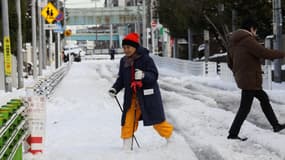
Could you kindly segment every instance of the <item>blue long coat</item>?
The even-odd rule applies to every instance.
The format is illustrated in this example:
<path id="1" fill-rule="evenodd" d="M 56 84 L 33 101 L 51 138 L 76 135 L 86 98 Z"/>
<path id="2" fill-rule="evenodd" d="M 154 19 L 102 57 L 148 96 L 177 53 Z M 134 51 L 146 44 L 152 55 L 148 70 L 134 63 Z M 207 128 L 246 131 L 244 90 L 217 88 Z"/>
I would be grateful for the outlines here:
<path id="1" fill-rule="evenodd" d="M 144 73 L 144 77 L 142 80 L 143 85 L 142 88 L 137 90 L 137 96 L 140 107 L 142 113 L 141 118 L 145 126 L 157 124 L 164 121 L 165 117 L 161 96 L 159 88 L 157 81 L 158 77 L 158 71 L 153 60 L 149 55 L 149 51 L 143 47 L 139 47 L 136 52 L 141 56 L 134 61 L 134 68 L 142 70 Z M 125 122 L 126 114 L 131 105 L 132 96 L 133 92 L 131 88 L 131 67 L 125 67 L 125 56 L 120 61 L 120 65 L 119 70 L 118 77 L 116 81 L 113 86 L 116 90 L 118 92 L 124 88 L 125 90 L 124 96 L 123 111 L 122 115 L 121 124 L 123 126 Z"/>

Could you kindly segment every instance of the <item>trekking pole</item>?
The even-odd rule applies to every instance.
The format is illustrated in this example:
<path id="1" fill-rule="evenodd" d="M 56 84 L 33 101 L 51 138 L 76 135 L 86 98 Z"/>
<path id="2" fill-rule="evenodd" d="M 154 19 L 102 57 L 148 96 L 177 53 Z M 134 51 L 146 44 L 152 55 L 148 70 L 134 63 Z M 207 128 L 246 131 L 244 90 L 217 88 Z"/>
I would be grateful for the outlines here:
<path id="1" fill-rule="evenodd" d="M 138 101 L 137 86 L 138 88 L 142 87 L 142 85 L 141 81 L 134 81 L 131 83 L 131 87 L 133 91 L 133 93 L 134 93 L 136 97 L 135 99 L 134 114 L 133 129 L 133 134 L 131 144 L 131 150 L 133 150 L 133 144 L 134 134 L 136 126 L 136 113 L 137 107 L 139 104 L 138 105 Z"/>
<path id="2" fill-rule="evenodd" d="M 133 145 L 134 135 L 136 123 L 136 113 L 137 105 L 137 101 L 135 102 L 134 111 L 134 115 L 133 128 L 132 137 L 131 146 L 131 150 L 133 150 Z"/>
<path id="3" fill-rule="evenodd" d="M 122 113 L 123 112 L 123 109 L 118 99 L 117 96 L 115 96 L 115 99 L 118 104 L 119 107 Z M 137 140 L 137 139 L 133 133 L 133 137 L 139 149 L 140 148 L 140 146 Z M 132 149 L 133 147 L 131 148 Z M 133 142 L 132 142 L 133 143 Z M 132 146 L 133 146 L 133 145 Z"/>
<path id="4" fill-rule="evenodd" d="M 115 98 L 115 99 L 118 104 L 118 105 L 120 109 L 122 113 L 123 111 L 123 110 L 119 101 L 116 95 Z"/>

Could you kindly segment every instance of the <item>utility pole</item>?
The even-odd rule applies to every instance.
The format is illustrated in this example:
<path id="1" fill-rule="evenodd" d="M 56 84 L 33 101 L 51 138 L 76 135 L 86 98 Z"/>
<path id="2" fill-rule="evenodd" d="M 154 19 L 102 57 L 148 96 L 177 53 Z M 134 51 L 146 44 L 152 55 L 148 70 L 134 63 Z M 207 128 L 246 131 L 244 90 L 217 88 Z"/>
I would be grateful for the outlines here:
<path id="1" fill-rule="evenodd" d="M 112 49 L 113 47 L 113 25 L 111 21 L 110 26 L 110 40 L 109 49 Z M 113 2 L 109 2 L 109 7 L 112 8 L 113 6 Z M 96 3 L 96 2 L 95 1 L 95 3 Z"/>
<path id="2" fill-rule="evenodd" d="M 109 47 L 110 49 L 113 48 L 113 26 L 114 25 L 110 24 L 110 42 Z"/>
<path id="3" fill-rule="evenodd" d="M 205 62 L 207 63 L 209 58 L 210 52 L 210 39 L 209 30 L 204 30 L 204 42 L 205 46 L 204 50 Z"/>
<path id="4" fill-rule="evenodd" d="M 267 72 L 267 82 L 266 80 L 264 84 L 266 85 L 267 89 L 270 89 L 271 91 L 272 87 L 272 65 L 271 60 L 265 60 L 265 76 Z M 272 48 L 272 39 L 274 39 L 274 36 L 272 35 L 268 35 L 267 37 L 266 35 L 265 42 L 265 48 L 273 49 Z"/>
<path id="5" fill-rule="evenodd" d="M 18 79 L 18 89 L 22 88 L 24 87 L 23 76 L 23 61 L 22 44 L 22 30 L 21 11 L 21 0 L 15 0 L 16 2 L 16 7 L 18 20 L 18 24 L 17 41 L 17 63 Z"/>
<path id="6" fill-rule="evenodd" d="M 7 0 L 2 0 L 2 16 L 3 34 L 3 38 L 4 56 L 4 68 L 3 66 L 5 73 L 5 92 L 12 92 L 12 80 L 11 76 L 12 68 L 12 62 L 11 47 L 10 43 L 9 26 L 8 8 L 8 4 Z"/>
<path id="7" fill-rule="evenodd" d="M 95 35 L 96 33 L 95 47 L 93 47 L 93 54 L 96 54 L 96 49 L 98 49 L 98 27 L 100 27 L 99 24 L 96 24 L 95 27 L 95 33 L 96 31 Z M 95 11 L 96 11 L 97 7 L 97 2 L 100 0 L 92 0 L 90 1 L 94 2 L 94 7 Z M 106 2 L 106 7 L 109 7 L 109 1 Z M 94 15 L 96 16 L 96 13 L 96 12 L 93 13 L 95 13 Z M 111 29 L 111 24 L 110 27 Z"/>
<path id="8" fill-rule="evenodd" d="M 44 28 L 45 23 L 45 19 L 42 17 L 41 12 L 42 12 L 41 10 L 39 16 L 41 16 L 41 22 L 42 28 L 41 26 L 42 38 L 42 69 L 46 69 L 48 59 L 47 61 L 47 49 L 46 45 L 47 46 L 46 42 L 47 38 L 46 31 Z M 49 0 L 40 0 L 41 2 L 41 8 L 42 8 L 47 5 L 48 1 Z"/>
<path id="9" fill-rule="evenodd" d="M 153 55 L 155 53 L 155 49 L 154 46 L 155 48 L 154 43 L 154 28 L 155 27 L 151 26 L 151 45 L 152 43 L 151 48 Z M 151 23 L 156 23 L 154 22 L 153 7 L 154 9 L 153 2 L 154 0 L 151 0 L 150 11 Z"/>
<path id="10" fill-rule="evenodd" d="M 43 53 L 43 69 L 46 69 L 47 61 L 47 48 L 46 45 L 47 47 L 46 43 L 47 35 L 46 36 L 46 31 L 44 28 L 42 31 L 43 36 L 42 39 Z M 43 18 L 41 18 L 42 22 L 41 21 L 42 25 L 43 27 L 45 23 L 45 19 Z"/>
<path id="11" fill-rule="evenodd" d="M 193 42 L 192 37 L 192 32 L 190 28 L 188 28 L 188 59 L 191 60 L 192 60 L 192 54 L 193 50 L 192 43 Z"/>
<path id="12" fill-rule="evenodd" d="M 273 33 L 275 37 L 274 42 L 274 49 L 277 50 L 281 50 L 282 38 L 282 20 L 281 5 L 281 1 L 279 0 L 274 0 L 272 1 L 273 15 Z M 280 82 L 282 81 L 281 76 L 281 67 L 282 61 L 281 59 L 278 59 L 274 60 L 274 81 L 276 82 Z"/>
<path id="13" fill-rule="evenodd" d="M 38 77 L 37 67 L 37 58 L 36 47 L 37 49 L 36 42 L 36 0 L 32 0 L 32 45 L 33 61 L 33 77 L 35 81 Z"/>
<path id="14" fill-rule="evenodd" d="M 55 59 L 55 68 L 56 70 L 59 66 L 59 61 L 60 47 L 60 33 L 58 32 L 57 31 L 56 44 Z M 59 0 L 57 0 L 56 4 L 56 8 L 59 9 L 60 5 L 59 7 Z M 71 58 L 70 56 L 69 58 Z"/>
<path id="15" fill-rule="evenodd" d="M 136 18 L 137 16 L 136 20 L 135 27 L 135 32 L 139 34 L 141 37 L 140 23 L 140 9 L 138 4 L 136 4 L 137 10 L 137 15 Z"/>
<path id="16" fill-rule="evenodd" d="M 232 31 L 235 31 L 236 29 L 237 13 L 236 9 L 232 9 Z"/>
<path id="17" fill-rule="evenodd" d="M 237 27 L 237 12 L 236 7 L 237 9 L 238 4 L 235 0 L 233 3 L 234 7 L 232 9 L 232 27 L 231 31 L 235 31 L 237 29 L 236 25 Z"/>
<path id="18" fill-rule="evenodd" d="M 142 4 L 143 8 L 142 21 L 142 26 L 143 24 L 142 29 L 143 34 L 142 32 L 143 38 L 143 46 L 146 47 L 147 45 L 147 32 L 146 28 L 147 30 L 146 21 L 146 2 L 145 1 L 147 0 L 143 0 L 143 6 Z"/>
<path id="19" fill-rule="evenodd" d="M 52 53 L 52 47 L 53 33 L 51 29 L 49 31 L 49 65 L 52 66 L 53 62 L 52 64 L 53 60 L 54 55 Z"/>
<path id="20" fill-rule="evenodd" d="M 67 14 L 66 9 L 66 0 L 64 0 L 63 4 L 64 2 L 64 12 L 63 10 L 64 14 L 64 20 L 63 18 L 64 23 L 64 27 L 63 25 L 64 32 L 66 29 L 66 21 L 67 23 L 66 18 L 67 20 L 66 12 Z M 64 36 L 64 39 L 63 46 L 67 45 L 66 44 L 66 36 Z"/>
<path id="21" fill-rule="evenodd" d="M 43 27 L 42 21 L 41 10 L 41 0 L 37 0 L 38 12 L 38 21 L 39 27 L 37 28 L 39 28 L 38 32 L 39 34 L 38 39 L 39 37 L 38 43 L 39 63 L 39 70 L 38 74 L 41 76 L 42 75 L 43 61 L 43 46 L 42 42 L 43 32 L 42 33 Z"/>

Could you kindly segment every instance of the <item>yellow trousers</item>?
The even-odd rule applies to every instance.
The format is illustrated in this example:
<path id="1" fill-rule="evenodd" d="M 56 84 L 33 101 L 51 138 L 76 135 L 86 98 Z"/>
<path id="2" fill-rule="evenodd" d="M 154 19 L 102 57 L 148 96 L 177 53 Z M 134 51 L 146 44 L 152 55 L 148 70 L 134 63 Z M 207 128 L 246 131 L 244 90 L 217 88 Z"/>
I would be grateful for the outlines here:
<path id="1" fill-rule="evenodd" d="M 140 106 L 138 105 L 136 106 L 136 97 L 134 96 L 133 95 L 132 100 L 131 106 L 130 108 L 126 114 L 126 117 L 124 125 L 121 129 L 121 138 L 125 139 L 128 138 L 132 137 L 133 133 L 133 129 L 134 129 L 134 133 L 137 130 L 138 126 L 138 122 L 141 115 L 141 113 Z M 159 133 L 159 135 L 165 138 L 169 138 L 171 135 L 173 131 L 173 126 L 169 123 L 167 121 L 163 121 L 163 122 L 153 125 L 154 129 Z M 136 107 L 136 115 L 134 118 L 135 107 Z M 133 128 L 134 123 L 134 119 L 135 117 L 135 128 Z"/>

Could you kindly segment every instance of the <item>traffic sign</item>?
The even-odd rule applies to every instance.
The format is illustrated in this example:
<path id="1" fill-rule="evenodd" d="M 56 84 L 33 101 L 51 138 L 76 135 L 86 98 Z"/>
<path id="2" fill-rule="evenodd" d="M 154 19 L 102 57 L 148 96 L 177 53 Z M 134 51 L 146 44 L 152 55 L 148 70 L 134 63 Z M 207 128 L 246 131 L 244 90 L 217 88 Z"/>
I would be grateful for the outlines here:
<path id="1" fill-rule="evenodd" d="M 67 37 L 71 36 L 72 34 L 72 33 L 71 29 L 68 29 L 64 31 L 64 35 Z"/>
<path id="2" fill-rule="evenodd" d="M 45 18 L 48 23 L 51 23 L 55 20 L 59 13 L 57 9 L 50 1 L 43 9 L 41 13 L 41 15 Z"/>
<path id="3" fill-rule="evenodd" d="M 61 22 L 57 21 L 59 22 L 56 23 L 57 27 L 54 31 L 54 32 L 59 33 L 63 33 L 63 28 Z"/>
<path id="4" fill-rule="evenodd" d="M 47 30 L 52 30 L 57 29 L 58 25 L 57 27 L 57 24 L 44 24 L 44 29 Z"/>
<path id="5" fill-rule="evenodd" d="M 64 13 L 61 11 L 59 11 L 59 13 L 57 17 L 56 18 L 57 21 L 60 21 L 64 19 Z"/>

